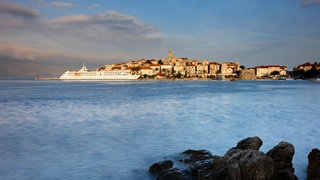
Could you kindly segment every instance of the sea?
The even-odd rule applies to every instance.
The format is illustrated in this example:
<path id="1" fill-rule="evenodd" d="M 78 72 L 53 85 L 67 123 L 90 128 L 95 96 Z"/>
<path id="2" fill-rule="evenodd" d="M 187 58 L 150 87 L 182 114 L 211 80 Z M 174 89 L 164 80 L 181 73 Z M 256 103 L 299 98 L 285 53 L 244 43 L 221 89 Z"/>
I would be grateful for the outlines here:
<path id="1" fill-rule="evenodd" d="M 156 162 L 171 159 L 177 159 L 182 151 L 189 149 L 205 149 L 216 155 L 222 156 L 228 150 L 236 145 L 238 141 L 248 137 L 259 136 L 264 143 L 259 150 L 265 153 L 282 141 L 286 141 L 294 145 L 295 151 L 293 162 L 295 173 L 299 179 L 306 179 L 306 170 L 308 162 L 308 154 L 314 148 L 320 148 L 320 83 L 302 80 L 272 81 L 117 81 L 47 81 L 3 79 L 0 83 L 0 179 L 116 179 L 155 179 L 148 171 L 149 167 Z"/>

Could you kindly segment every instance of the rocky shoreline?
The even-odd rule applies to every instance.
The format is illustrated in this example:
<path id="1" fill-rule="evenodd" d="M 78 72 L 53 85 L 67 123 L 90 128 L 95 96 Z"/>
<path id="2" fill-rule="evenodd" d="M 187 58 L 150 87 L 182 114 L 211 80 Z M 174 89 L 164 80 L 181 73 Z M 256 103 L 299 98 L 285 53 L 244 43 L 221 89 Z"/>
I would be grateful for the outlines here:
<path id="1" fill-rule="evenodd" d="M 149 168 L 149 172 L 154 175 L 157 180 L 228 180 L 234 179 L 241 180 L 284 180 L 294 180 L 298 179 L 294 173 L 294 169 L 292 161 L 295 152 L 293 144 L 283 141 L 281 142 L 266 153 L 259 151 L 259 150 L 263 143 L 259 137 L 249 137 L 238 142 L 236 147 L 234 147 L 227 151 L 224 156 L 218 156 L 212 155 L 208 150 L 187 150 L 182 152 L 183 158 L 178 161 L 188 165 L 188 169 L 179 169 L 174 167 L 174 163 L 172 160 L 168 160 L 152 164 Z M 307 180 L 313 180 L 320 179 L 320 149 L 313 149 L 308 156 Z"/>

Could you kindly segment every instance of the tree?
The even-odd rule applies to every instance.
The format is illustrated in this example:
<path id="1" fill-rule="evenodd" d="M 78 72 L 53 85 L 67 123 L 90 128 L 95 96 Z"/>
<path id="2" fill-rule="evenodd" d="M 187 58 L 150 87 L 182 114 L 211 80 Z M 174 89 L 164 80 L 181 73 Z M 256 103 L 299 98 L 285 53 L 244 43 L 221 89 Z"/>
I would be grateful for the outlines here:
<path id="1" fill-rule="evenodd" d="M 180 79 L 182 76 L 183 75 L 179 72 L 175 75 L 175 79 L 176 78 Z"/>
<path id="2" fill-rule="evenodd" d="M 278 71 L 272 71 L 271 74 L 273 76 L 280 75 L 280 72 Z"/>
<path id="3" fill-rule="evenodd" d="M 135 73 L 133 74 L 139 74 L 137 73 L 141 70 L 140 69 L 139 67 L 133 67 L 131 70 L 131 72 Z"/>
<path id="4" fill-rule="evenodd" d="M 246 68 L 244 67 L 246 66 L 242 65 L 239 67 L 243 70 Z"/>
<path id="5" fill-rule="evenodd" d="M 293 71 L 293 76 L 297 78 L 302 78 L 304 76 L 305 72 L 305 70 L 304 69 L 301 69 Z"/>
<path id="6" fill-rule="evenodd" d="M 163 65 L 164 64 L 161 59 L 160 61 L 159 59 L 158 63 L 159 65 Z"/>

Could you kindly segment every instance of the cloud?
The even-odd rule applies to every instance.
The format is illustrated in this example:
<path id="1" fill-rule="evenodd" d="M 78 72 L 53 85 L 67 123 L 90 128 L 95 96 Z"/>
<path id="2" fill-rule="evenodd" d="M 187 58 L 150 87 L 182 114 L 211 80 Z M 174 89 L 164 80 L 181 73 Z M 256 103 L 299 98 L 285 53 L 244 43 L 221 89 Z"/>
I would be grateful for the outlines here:
<path id="1" fill-rule="evenodd" d="M 94 4 L 90 6 L 89 9 L 95 9 L 100 7 L 100 4 Z"/>
<path id="2" fill-rule="evenodd" d="M 29 9 L 13 4 L 6 4 L 6 6 L 1 6 L 0 13 L 0 59 L 23 60 L 27 60 L 37 62 L 54 62 L 62 64 L 66 64 L 66 62 L 76 62 L 87 57 L 92 62 L 97 62 L 94 64 L 109 64 L 108 62 L 114 62 L 126 60 L 138 57 L 152 55 L 152 58 L 162 47 L 162 42 L 166 37 L 164 33 L 150 25 L 142 22 L 135 17 L 114 11 L 108 11 L 104 13 L 92 15 L 78 14 L 67 16 L 62 16 L 51 19 L 46 19 L 35 12 Z M 19 18 L 25 16 L 30 18 Z"/>
<path id="3" fill-rule="evenodd" d="M 93 38 L 97 40 L 105 40 L 108 42 L 119 42 L 137 40 L 141 41 L 146 40 L 162 39 L 166 37 L 163 33 L 149 25 L 141 23 L 139 20 L 132 16 L 122 14 L 115 11 L 108 11 L 104 13 L 91 16 L 84 15 L 80 15 L 64 16 L 53 19 L 50 23 L 61 29 L 73 29 L 73 36 L 81 36 L 85 38 Z"/>
<path id="4" fill-rule="evenodd" d="M 39 15 L 39 13 L 38 12 L 34 10 L 30 10 L 24 7 L 18 5 L 6 3 L 0 3 L 0 14 L 5 14 L 10 15 L 27 19 L 33 19 L 38 17 Z"/>
<path id="5" fill-rule="evenodd" d="M 56 7 L 63 8 L 70 8 L 74 7 L 74 4 L 70 3 L 63 2 L 53 1 L 49 3 L 51 4 L 51 5 Z"/>
<path id="6" fill-rule="evenodd" d="M 73 23 L 88 22 L 90 19 L 90 17 L 85 15 L 74 15 L 70 16 L 65 16 L 56 18 L 51 21 L 54 23 Z"/>
<path id="7" fill-rule="evenodd" d="M 4 41 L 0 41 L 0 57 L 5 58 L 19 60 L 26 60 L 33 61 L 41 59 L 49 59 L 53 57 L 59 57 L 62 59 L 82 59 L 85 57 L 89 57 L 96 60 L 102 60 L 107 59 L 101 54 L 86 52 L 71 52 L 67 50 L 65 51 L 50 49 L 46 49 L 46 47 L 32 47 L 32 46 L 19 43 L 13 43 Z"/>
<path id="8" fill-rule="evenodd" d="M 320 0 L 300 0 L 302 5 L 305 6 L 307 6 L 320 5 Z"/>
<path id="9" fill-rule="evenodd" d="M 14 43 L 7 42 L 3 41 L 0 41 L 0 51 L 1 57 L 8 58 L 18 59 L 31 60 L 35 60 L 36 58 L 43 57 L 46 53 L 48 56 L 48 53 L 48 52 L 38 49 L 29 47 L 25 45 Z M 49 53 L 49 54 L 53 54 L 51 53 Z"/>

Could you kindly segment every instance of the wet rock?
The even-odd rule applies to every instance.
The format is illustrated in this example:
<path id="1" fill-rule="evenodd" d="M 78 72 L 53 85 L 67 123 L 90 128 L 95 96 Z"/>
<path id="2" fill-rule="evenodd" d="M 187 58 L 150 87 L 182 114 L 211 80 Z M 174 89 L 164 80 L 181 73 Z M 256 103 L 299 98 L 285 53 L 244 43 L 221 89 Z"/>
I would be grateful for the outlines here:
<path id="1" fill-rule="evenodd" d="M 187 156 L 186 158 L 181 160 L 182 162 L 189 163 L 193 163 L 203 160 L 208 159 L 212 157 L 212 155 L 209 151 L 205 150 L 192 150 L 190 149 L 185 151 L 181 154 L 183 154 Z"/>
<path id="2" fill-rule="evenodd" d="M 229 157 L 231 156 L 235 153 L 240 152 L 242 150 L 249 150 L 247 149 L 255 150 L 259 150 L 263 143 L 263 142 L 259 137 L 255 136 L 256 137 L 250 137 L 242 140 L 238 142 L 236 147 L 231 148 L 231 149 L 224 155 Z"/>
<path id="3" fill-rule="evenodd" d="M 213 162 L 211 158 L 210 159 L 202 160 L 195 163 L 190 166 L 190 168 L 192 175 L 196 177 L 200 174 L 206 174 L 206 172 L 210 170 L 212 168 Z"/>
<path id="4" fill-rule="evenodd" d="M 203 171 L 202 169 L 201 175 L 199 172 L 198 177 L 198 179 L 209 180 L 213 180 L 211 179 L 218 180 L 223 180 L 227 178 L 228 176 L 227 171 L 228 173 L 227 158 L 223 156 L 222 157 L 218 156 L 214 156 L 210 159 L 212 159 L 212 164 L 209 168 L 205 169 L 207 171 Z"/>
<path id="5" fill-rule="evenodd" d="M 236 179 L 257 180 L 255 179 L 267 180 L 272 179 L 274 176 L 275 169 L 274 162 L 269 156 L 267 156 L 262 152 L 254 150 L 249 149 L 247 150 L 243 150 L 239 152 L 232 155 L 228 160 L 228 177 L 231 179 Z"/>
<path id="6" fill-rule="evenodd" d="M 181 171 L 180 169 L 174 168 L 170 168 L 165 170 L 157 176 L 157 180 L 192 180 L 194 179 L 189 173 L 185 171 Z"/>
<path id="7" fill-rule="evenodd" d="M 151 172 L 151 173 L 156 175 L 159 174 L 167 169 L 169 169 L 173 167 L 173 162 L 170 160 L 166 160 L 168 161 L 159 162 L 155 163 L 149 167 L 149 172 Z"/>
<path id="8" fill-rule="evenodd" d="M 320 150 L 318 149 L 312 149 L 308 156 L 308 162 L 307 175 L 307 179 L 309 180 L 313 180 L 320 179 Z"/>
<path id="9" fill-rule="evenodd" d="M 187 150 L 182 153 L 186 158 L 179 160 L 189 166 L 189 170 L 180 170 L 176 168 L 172 168 L 173 164 L 172 161 L 167 161 L 156 163 L 150 167 L 150 172 L 157 175 L 157 179 L 161 180 L 164 179 L 179 179 L 212 180 L 225 180 L 238 179 L 253 180 L 257 179 L 264 180 L 296 180 L 297 178 L 294 174 L 294 169 L 292 165 L 292 161 L 294 153 L 294 149 L 293 145 L 284 141 L 275 146 L 266 154 L 260 151 L 259 150 L 263 142 L 259 137 L 249 137 L 238 142 L 236 147 L 231 148 L 224 156 L 213 156 L 208 150 Z M 309 155 L 309 159 L 320 160 L 319 150 L 313 150 L 318 153 Z M 317 165 L 311 164 L 307 171 L 315 171 L 319 170 L 319 160 Z"/>
<path id="10" fill-rule="evenodd" d="M 294 146 L 287 142 L 283 141 L 278 144 L 279 145 L 274 146 L 271 150 L 267 152 L 267 156 L 270 156 L 275 162 L 276 173 L 275 175 L 281 179 L 282 176 L 289 177 L 290 174 L 293 178 L 293 179 L 297 179 L 296 178 L 294 175 L 294 169 L 292 164 L 292 160 L 295 152 L 294 150 Z"/>
<path id="11" fill-rule="evenodd" d="M 258 151 L 260 147 L 261 147 L 263 143 L 261 139 L 259 137 L 255 136 L 256 137 L 250 137 L 242 140 L 238 142 L 236 147 L 239 149 L 247 150 L 248 149 L 256 150 Z"/>
<path id="12" fill-rule="evenodd" d="M 210 180 L 227 180 L 228 178 L 228 168 L 226 167 L 223 168 L 218 170 L 212 170 L 208 172 L 208 173 L 204 175 L 200 178 L 197 179 Z"/>
<path id="13" fill-rule="evenodd" d="M 277 171 L 275 175 L 275 178 L 273 179 L 278 180 L 298 180 L 298 178 L 289 170 L 279 170 L 281 171 Z"/>

